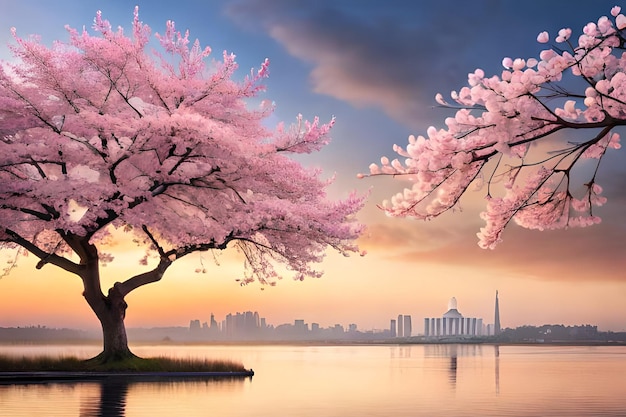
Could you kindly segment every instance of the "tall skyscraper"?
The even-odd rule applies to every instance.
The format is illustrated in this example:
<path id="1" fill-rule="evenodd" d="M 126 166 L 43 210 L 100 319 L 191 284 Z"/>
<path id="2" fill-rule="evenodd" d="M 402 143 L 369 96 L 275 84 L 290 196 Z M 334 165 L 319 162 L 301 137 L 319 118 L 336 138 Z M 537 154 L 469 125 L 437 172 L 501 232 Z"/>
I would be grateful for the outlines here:
<path id="1" fill-rule="evenodd" d="M 397 322 L 397 337 L 404 337 L 404 324 L 403 315 L 398 315 Z"/>
<path id="2" fill-rule="evenodd" d="M 409 315 L 404 315 L 403 319 L 404 321 L 404 329 L 403 333 L 404 337 L 411 337 L 412 333 L 412 327 L 411 316 Z"/>
<path id="3" fill-rule="evenodd" d="M 494 328 L 494 335 L 499 335 L 501 331 L 499 308 L 498 292 L 496 289 L 495 307 Z"/>

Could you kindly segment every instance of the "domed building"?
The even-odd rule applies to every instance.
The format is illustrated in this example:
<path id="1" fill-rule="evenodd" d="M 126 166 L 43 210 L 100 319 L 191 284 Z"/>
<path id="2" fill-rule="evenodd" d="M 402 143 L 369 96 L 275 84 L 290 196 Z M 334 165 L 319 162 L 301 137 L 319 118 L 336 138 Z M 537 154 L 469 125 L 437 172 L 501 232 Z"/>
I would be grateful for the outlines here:
<path id="1" fill-rule="evenodd" d="M 452 297 L 448 304 L 448 310 L 439 318 L 424 318 L 424 335 L 428 337 L 459 336 L 476 336 L 483 335 L 483 322 L 482 318 L 478 318 L 464 317 L 458 310 L 456 297 Z"/>
<path id="2" fill-rule="evenodd" d="M 448 311 L 442 316 L 449 319 L 463 318 L 462 314 L 458 311 L 457 306 L 457 301 L 455 297 L 452 297 L 449 302 L 448 305 Z"/>

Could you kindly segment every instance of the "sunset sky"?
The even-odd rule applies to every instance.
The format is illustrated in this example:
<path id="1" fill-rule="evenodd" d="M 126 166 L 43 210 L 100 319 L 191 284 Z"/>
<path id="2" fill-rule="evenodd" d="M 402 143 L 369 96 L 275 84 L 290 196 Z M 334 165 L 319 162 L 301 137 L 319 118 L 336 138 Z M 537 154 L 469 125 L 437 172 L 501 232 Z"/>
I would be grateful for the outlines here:
<path id="1" fill-rule="evenodd" d="M 233 253 L 206 255 L 174 264 L 162 281 L 128 295 L 127 327 L 188 325 L 190 319 L 208 321 L 212 312 L 219 321 L 230 312 L 253 310 L 275 325 L 300 319 L 326 326 L 355 323 L 363 330 L 388 328 L 390 319 L 400 314 L 412 314 L 415 333 L 422 331 L 423 317 L 441 316 L 453 295 L 462 314 L 493 323 L 495 290 L 500 293 L 500 316 L 503 327 L 557 323 L 598 325 L 601 330 L 626 331 L 626 155 L 623 150 L 611 152 L 598 177 L 609 203 L 598 212 L 604 222 L 591 228 L 551 232 L 528 231 L 512 225 L 505 231 L 504 240 L 494 251 L 479 249 L 476 234 L 483 223 L 478 215 L 484 206 L 484 192 L 471 192 L 462 202 L 462 212 L 451 212 L 429 223 L 387 217 L 375 206 L 403 187 L 402 181 L 389 178 L 356 179 L 383 155 L 393 157 L 392 144 L 405 145 L 410 134 L 423 134 L 430 125 L 441 127 L 450 111 L 434 108 L 436 92 L 446 96 L 465 85 L 468 73 L 482 67 L 487 75 L 500 74 L 502 57 L 536 57 L 545 46 L 536 42 L 537 35 L 546 29 L 553 39 L 560 28 L 571 27 L 576 39 L 585 23 L 609 14 L 616 1 L 531 0 L 522 2 L 490 0 L 484 1 L 327 0 L 305 1 L 271 0 L 182 0 L 174 1 L 146 0 L 25 0 L 0 0 L 0 59 L 9 59 L 10 27 L 16 27 L 19 35 L 40 34 L 44 43 L 68 39 L 63 25 L 90 28 L 97 9 L 114 25 L 130 29 L 134 5 L 138 4 L 140 19 L 156 32 L 163 32 L 165 20 L 175 20 L 178 29 L 187 30 L 219 58 L 223 49 L 236 54 L 242 78 L 267 57 L 271 63 L 266 98 L 274 101 L 278 107 L 270 122 L 293 121 L 299 112 L 307 118 L 337 119 L 330 145 L 321 152 L 301 159 L 304 164 L 321 167 L 328 176 L 337 175 L 329 193 L 336 198 L 345 196 L 352 190 L 371 194 L 359 218 L 368 228 L 359 243 L 368 255 L 345 258 L 329 251 L 322 278 L 297 283 L 285 278 L 275 287 L 263 288 L 256 283 L 242 288 L 235 280 L 243 274 L 243 263 Z M 99 324 L 81 295 L 80 280 L 49 265 L 36 271 L 34 258 L 20 258 L 19 267 L 0 280 L 0 327 L 38 325 L 53 327 L 95 328 Z M 106 285 L 141 271 L 138 261 L 143 253 L 121 242 L 112 248 L 117 259 L 103 270 Z M 201 264 L 208 270 L 206 274 L 193 273 Z"/>

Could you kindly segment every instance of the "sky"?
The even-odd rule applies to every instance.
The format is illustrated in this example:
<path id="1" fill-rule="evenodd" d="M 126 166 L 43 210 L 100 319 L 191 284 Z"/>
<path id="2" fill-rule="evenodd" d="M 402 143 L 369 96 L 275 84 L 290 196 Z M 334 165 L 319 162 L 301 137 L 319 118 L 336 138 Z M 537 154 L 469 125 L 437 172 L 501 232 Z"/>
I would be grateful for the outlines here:
<path id="1" fill-rule="evenodd" d="M 407 184 L 387 178 L 356 179 L 383 155 L 393 157 L 392 144 L 405 145 L 410 134 L 424 134 L 430 125 L 441 127 L 450 110 L 435 108 L 435 93 L 449 94 L 467 84 L 467 74 L 481 67 L 488 76 L 501 73 L 503 57 L 536 57 L 545 46 L 537 43 L 536 36 L 546 29 L 554 38 L 560 28 L 570 27 L 576 38 L 585 24 L 609 13 L 616 1 L 527 0 L 523 2 L 488 0 L 483 1 L 325 0 L 302 2 L 283 0 L 180 0 L 176 1 L 0 0 L 0 59 L 9 59 L 10 27 L 16 27 L 19 35 L 38 34 L 44 43 L 67 39 L 64 25 L 90 28 L 97 9 L 114 25 L 130 29 L 134 5 L 139 5 L 140 19 L 156 32 L 163 32 L 166 20 L 174 20 L 178 29 L 186 30 L 219 57 L 224 49 L 237 55 L 241 78 L 269 57 L 271 64 L 265 97 L 277 103 L 272 120 L 294 121 L 299 112 L 310 119 L 317 115 L 324 121 L 336 116 L 331 144 L 319 153 L 301 159 L 303 164 L 322 168 L 328 176 L 337 176 L 328 193 L 334 198 L 344 197 L 353 190 L 370 195 L 358 218 L 368 227 L 358 244 L 369 254 L 346 258 L 330 252 L 321 267 L 325 272 L 323 278 L 294 282 L 286 278 L 273 287 L 240 286 L 236 280 L 243 274 L 243 262 L 230 252 L 173 264 L 162 281 L 139 289 L 128 296 L 127 327 L 186 326 L 192 318 L 208 321 L 212 312 L 219 321 L 228 313 L 256 311 L 274 325 L 300 319 L 323 326 L 357 324 L 360 330 L 385 329 L 397 314 L 411 314 L 415 334 L 422 331 L 423 317 L 439 317 L 446 311 L 449 299 L 456 296 L 459 311 L 467 317 L 482 317 L 485 323 L 493 323 L 495 291 L 499 291 L 502 327 L 551 324 L 596 324 L 600 330 L 626 331 L 626 194 L 626 168 L 623 151 L 612 151 L 598 176 L 609 202 L 599 212 L 604 222 L 591 228 L 541 232 L 508 226 L 502 243 L 494 250 L 479 249 L 476 235 L 483 222 L 478 216 L 484 205 L 484 193 L 472 192 L 462 201 L 462 211 L 449 212 L 429 222 L 386 217 L 376 206 Z M 97 328 L 98 322 L 82 297 L 80 280 L 50 266 L 36 271 L 34 257 L 25 257 L 11 274 L 0 279 L 0 327 L 40 325 L 51 327 Z M 115 261 L 103 270 L 104 284 L 110 284 L 139 271 L 139 252 L 121 243 L 114 248 Z M 194 273 L 200 264 L 208 270 L 204 275 Z"/>

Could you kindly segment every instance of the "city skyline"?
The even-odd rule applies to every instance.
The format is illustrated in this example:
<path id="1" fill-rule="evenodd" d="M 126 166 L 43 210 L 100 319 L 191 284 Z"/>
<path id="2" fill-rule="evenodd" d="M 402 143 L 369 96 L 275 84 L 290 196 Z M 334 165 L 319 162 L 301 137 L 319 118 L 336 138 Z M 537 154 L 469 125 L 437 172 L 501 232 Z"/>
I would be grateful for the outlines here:
<path id="1" fill-rule="evenodd" d="M 334 330 L 340 333 L 347 332 L 357 332 L 380 336 L 384 334 L 386 338 L 403 338 L 419 336 L 497 336 L 503 330 L 500 326 L 500 316 L 498 290 L 496 291 L 493 323 L 483 319 L 464 316 L 459 312 L 456 297 L 452 297 L 448 302 L 448 311 L 441 315 L 445 318 L 451 315 L 474 321 L 471 325 L 473 330 L 462 330 L 466 325 L 462 322 L 456 323 L 449 321 L 447 331 L 441 331 L 446 326 L 440 323 L 436 325 L 433 316 L 423 316 L 424 326 L 420 328 L 419 325 L 414 327 L 411 314 L 401 314 L 389 320 L 390 325 L 385 328 L 369 328 L 361 327 L 355 320 L 341 323 L 336 321 L 321 324 L 314 318 L 310 320 L 294 317 L 291 321 L 272 323 L 255 311 L 244 311 L 230 312 L 224 315 L 223 319 L 217 321 L 214 313 L 210 313 L 210 318 L 206 320 L 202 318 L 193 318 L 189 320 L 189 326 L 183 326 L 182 322 L 174 326 L 153 326 L 154 329 L 173 327 L 174 328 L 187 328 L 192 332 L 206 332 L 210 334 L 225 333 L 232 336 L 238 332 L 253 335 L 260 329 L 272 329 L 291 326 L 302 331 L 311 332 L 322 330 Z M 35 327 L 47 329 L 45 325 L 31 323 L 20 327 Z M 578 323 L 573 326 L 589 326 L 589 323 Z M 134 330 L 148 330 L 151 328 L 135 327 Z M 545 322 L 540 324 L 533 324 L 544 326 L 549 324 Z M 422 317 L 416 316 L 418 324 Z M 471 324 L 468 320 L 467 327 Z M 435 328 L 440 329 L 435 333 Z M 399 327 L 398 323 L 403 323 Z M 532 324 L 523 324 L 527 326 Z"/>
<path id="2" fill-rule="evenodd" d="M 199 320 L 191 320 L 188 326 L 176 326 L 145 328 L 128 328 L 129 335 L 133 343 L 158 342 L 167 344 L 182 342 L 218 342 L 222 341 L 237 342 L 282 342 L 297 341 L 313 343 L 317 342 L 350 341 L 360 343 L 469 343 L 497 342 L 504 343 L 526 342 L 541 343 L 548 342 L 587 341 L 591 343 L 623 343 L 626 339 L 626 332 L 608 332 L 599 330 L 596 325 L 586 324 L 567 326 L 562 324 L 524 325 L 513 328 L 503 328 L 499 334 L 495 334 L 489 325 L 483 327 L 483 334 L 453 334 L 427 335 L 420 333 L 400 337 L 390 329 L 362 330 L 354 322 L 346 326 L 340 324 L 324 327 L 314 322 L 310 324 L 301 319 L 295 319 L 291 322 L 276 325 L 259 322 L 254 326 L 250 326 L 239 320 L 248 315 L 256 315 L 252 312 L 239 312 L 232 315 L 233 320 L 229 325 L 225 325 L 226 319 L 214 327 L 205 322 L 201 324 Z M 24 327 L 0 327 L 0 343 L 22 343 L 54 341 L 61 341 L 81 343 L 100 339 L 99 331 L 64 328 L 49 328 L 38 324 Z"/>
<path id="3" fill-rule="evenodd" d="M 222 317 L 232 311 L 262 311 L 271 322 L 288 322 L 293 317 L 325 326 L 354 323 L 365 329 L 385 329 L 398 314 L 413 316 L 413 328 L 421 327 L 421 317 L 438 317 L 441 304 L 453 294 L 463 301 L 463 312 L 494 321 L 493 293 L 500 290 L 502 326 L 596 323 L 601 330 L 626 331 L 626 246 L 622 244 L 626 221 L 622 215 L 626 206 L 624 150 L 612 152 L 599 175 L 609 202 L 597 211 L 604 223 L 585 229 L 540 232 L 525 230 L 513 225 L 505 231 L 503 243 L 494 251 L 479 249 L 476 234 L 482 224 L 478 214 L 484 204 L 483 194 L 473 193 L 463 200 L 462 209 L 427 223 L 386 217 L 376 206 L 404 186 L 403 181 L 386 178 L 356 179 L 383 155 L 393 156 L 392 144 L 405 145 L 410 134 L 424 134 L 430 125 L 440 125 L 450 113 L 436 107 L 435 93 L 449 94 L 465 85 L 468 73 L 482 67 L 488 76 L 501 72 L 503 57 L 536 57 L 545 46 L 536 42 L 537 35 L 546 29 L 553 40 L 561 27 L 571 27 L 576 38 L 585 24 L 609 13 L 615 1 L 582 2 L 574 7 L 567 1 L 511 3 L 482 1 L 470 2 L 311 2 L 300 4 L 262 0 L 214 1 L 208 6 L 200 2 L 183 0 L 179 2 L 113 0 L 99 5 L 73 0 L 56 3 L 40 0 L 25 2 L 0 0 L 0 59 L 10 59 L 11 27 L 21 36 L 40 34 L 44 44 L 67 39 L 64 24 L 89 30 L 98 7 L 110 22 L 130 30 L 134 5 L 139 4 L 139 17 L 157 32 L 163 32 L 166 19 L 173 19 L 180 30 L 189 29 L 191 38 L 211 47 L 216 58 L 225 50 L 236 54 L 241 79 L 267 57 L 271 61 L 267 92 L 261 98 L 276 102 L 276 111 L 267 124 L 294 121 L 298 113 L 325 121 L 337 117 L 330 145 L 318 155 L 301 157 L 302 163 L 337 179 L 329 191 L 333 198 L 344 197 L 353 190 L 370 196 L 358 219 L 368 227 L 358 244 L 368 254 L 346 258 L 329 252 L 320 267 L 325 276 L 300 282 L 281 280 L 275 287 L 238 284 L 244 273 L 241 254 L 234 251 L 196 256 L 170 268 L 162 281 L 130 295 L 125 323 L 129 328 L 179 325 L 209 310 Z M 35 258 L 21 257 L 16 268 L 0 279 L 0 326 L 21 326 L 38 323 L 53 327 L 96 328 L 100 325 L 83 299 L 81 282 L 48 264 L 37 271 Z M 106 287 L 141 270 L 142 249 L 113 242 L 109 249 L 115 260 L 101 271 Z M 2 251 L 0 260 L 3 264 L 13 254 Z"/>

